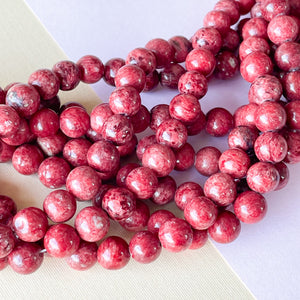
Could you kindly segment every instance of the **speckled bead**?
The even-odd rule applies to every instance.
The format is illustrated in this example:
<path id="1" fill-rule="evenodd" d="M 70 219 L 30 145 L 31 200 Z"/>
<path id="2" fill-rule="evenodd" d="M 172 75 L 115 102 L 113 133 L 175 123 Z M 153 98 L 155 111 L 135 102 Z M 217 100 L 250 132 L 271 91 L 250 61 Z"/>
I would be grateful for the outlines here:
<path id="1" fill-rule="evenodd" d="M 230 0 L 220 0 L 222 1 L 218 1 L 214 7 L 214 10 L 219 10 L 224 12 L 229 15 L 231 25 L 235 24 L 239 19 L 240 17 L 239 7 L 238 3 Z"/>
<path id="2" fill-rule="evenodd" d="M 192 229 L 193 231 L 193 239 L 191 244 L 188 249 L 193 250 L 199 249 L 199 248 L 203 247 L 206 243 L 208 239 L 208 234 L 207 230 L 200 230 Z"/>
<path id="3" fill-rule="evenodd" d="M 40 137 L 37 138 L 37 143 L 46 156 L 54 156 L 60 154 L 63 150 L 64 146 L 66 143 L 68 138 L 59 130 L 55 135 L 50 136 L 42 138 Z"/>
<path id="4" fill-rule="evenodd" d="M 179 64 L 175 63 L 172 63 L 164 68 L 159 74 L 160 84 L 163 86 L 165 86 L 172 89 L 177 89 L 178 85 L 179 78 L 185 73 L 185 69 Z"/>
<path id="5" fill-rule="evenodd" d="M 285 15 L 289 13 L 290 9 L 289 1 L 285 0 L 263 0 L 265 1 L 261 1 L 261 7 L 262 17 L 266 20 L 270 22 L 272 20 L 277 16 L 280 15 Z"/>
<path id="6" fill-rule="evenodd" d="M 258 131 L 256 128 L 252 128 L 247 126 L 238 126 L 231 130 L 231 131 L 228 136 L 228 144 L 230 148 L 238 148 L 243 150 L 247 152 L 248 151 L 252 149 L 253 149 L 255 140 L 256 140 L 259 135 Z"/>
<path id="7" fill-rule="evenodd" d="M 252 36 L 242 41 L 239 48 L 239 56 L 241 60 L 244 60 L 246 56 L 253 52 L 258 52 L 256 51 L 262 52 L 268 55 L 270 54 L 270 47 L 266 39 L 254 36 Z"/>
<path id="8" fill-rule="evenodd" d="M 295 42 L 286 42 L 284 43 L 283 43 L 277 48 L 275 52 L 274 57 L 275 62 L 280 69 L 284 71 L 294 71 L 299 69 L 300 67 L 300 44 Z"/>
<path id="9" fill-rule="evenodd" d="M 90 84 L 98 82 L 103 76 L 104 74 L 104 66 L 102 62 L 98 57 L 91 55 L 87 55 L 82 57 L 76 63 L 79 69 L 80 73 L 80 80 L 83 82 Z"/>
<path id="10" fill-rule="evenodd" d="M 141 106 L 137 113 L 129 117 L 133 127 L 134 133 L 140 133 L 144 131 L 149 127 L 150 123 L 150 117 L 151 119 L 150 113 L 147 108 L 143 105 L 141 105 Z"/>
<path id="11" fill-rule="evenodd" d="M 103 77 L 105 82 L 110 85 L 115 86 L 115 77 L 118 71 L 121 67 L 125 65 L 125 60 L 121 58 L 113 58 L 106 62 L 104 66 L 104 77 Z"/>
<path id="12" fill-rule="evenodd" d="M 199 115 L 199 116 L 195 122 L 191 124 L 186 126 L 187 132 L 188 132 L 188 136 L 193 136 L 198 134 L 203 130 L 205 129 L 206 123 L 206 117 L 202 110 Z"/>
<path id="13" fill-rule="evenodd" d="M 165 104 L 158 104 L 153 107 L 150 112 L 151 117 L 150 122 L 150 128 L 154 131 L 156 131 L 159 126 L 160 126 L 162 122 L 172 118 L 171 117 L 169 111 L 169 105 Z"/>
<path id="14" fill-rule="evenodd" d="M 235 0 L 235 1 L 239 6 L 239 11 L 241 15 L 244 15 L 250 12 L 251 9 L 255 3 L 255 0 Z"/>
<path id="15" fill-rule="evenodd" d="M 220 79 L 225 80 L 227 80 L 234 77 L 235 76 L 237 72 L 239 67 L 239 63 L 238 59 L 234 53 L 233 52 L 224 50 L 224 51 L 219 52 L 217 56 L 216 57 L 216 66 L 214 72 L 215 76 Z"/>
<path id="16" fill-rule="evenodd" d="M 221 49 L 228 50 L 234 52 L 236 51 L 239 46 L 240 42 L 240 38 L 238 33 L 236 30 L 230 29 L 227 33 L 227 34 L 222 37 L 222 45 Z"/>
<path id="17" fill-rule="evenodd" d="M 152 213 L 148 221 L 147 228 L 149 231 L 157 235 L 158 235 L 159 228 L 160 228 L 163 223 L 170 219 L 175 218 L 175 215 L 171 212 L 170 211 L 161 209 L 162 210 L 158 210 Z"/>
<path id="18" fill-rule="evenodd" d="M 300 132 L 296 131 L 288 131 L 286 132 L 285 132 L 284 136 L 286 139 L 288 147 L 288 151 L 286 156 L 284 160 L 287 163 L 293 164 L 299 162 L 300 160 L 300 153 L 299 149 L 300 145 Z"/>
<path id="19" fill-rule="evenodd" d="M 282 82 L 284 91 L 284 95 L 288 101 L 293 101 L 300 100 L 300 71 L 293 71 L 288 73 L 283 77 Z"/>
<path id="20" fill-rule="evenodd" d="M 141 161 L 146 148 L 150 145 L 157 143 L 155 135 L 149 135 L 151 136 L 147 136 L 140 139 L 137 146 L 136 150 L 136 154 L 139 160 Z"/>
<path id="21" fill-rule="evenodd" d="M 289 170 L 287 166 L 284 162 L 280 162 L 275 164 L 274 165 L 279 173 L 280 179 L 278 185 L 275 190 L 279 190 L 282 189 L 288 184 L 290 176 Z"/>
<path id="22" fill-rule="evenodd" d="M 253 18 L 251 19 L 250 19 L 243 25 L 242 30 L 242 36 L 244 40 L 252 36 L 254 36 L 266 39 L 268 38 L 267 31 L 268 22 L 262 18 Z"/>
<path id="23" fill-rule="evenodd" d="M 231 23 L 231 18 L 226 12 L 217 10 L 213 10 L 213 11 L 208 12 L 205 16 L 203 20 L 203 25 L 206 27 L 212 27 L 217 29 L 221 34 L 225 34 L 229 31 Z"/>
<path id="24" fill-rule="evenodd" d="M 174 150 L 175 157 L 176 163 L 174 169 L 178 171 L 183 171 L 187 170 L 193 166 L 195 161 L 195 151 L 192 145 L 188 143 L 185 143 L 181 148 Z"/>
<path id="25" fill-rule="evenodd" d="M 158 179 L 158 185 L 156 190 L 151 198 L 151 201 L 158 205 L 164 205 L 174 200 L 175 193 L 177 185 L 176 184 L 175 180 L 170 176 L 166 176 Z"/>
<path id="26" fill-rule="evenodd" d="M 187 54 L 191 51 L 192 47 L 192 43 L 186 38 L 182 36 L 174 36 L 168 40 L 169 44 L 173 47 L 175 51 L 174 54 L 174 62 L 181 63 L 185 61 Z"/>
<path id="27" fill-rule="evenodd" d="M 156 69 L 156 58 L 153 52 L 147 49 L 143 48 L 137 48 L 133 50 L 127 55 L 126 62 L 126 64 L 129 64 L 136 65 L 142 69 L 145 73 L 146 74 L 148 74 L 152 72 Z"/>
<path id="28" fill-rule="evenodd" d="M 198 172 L 202 175 L 206 176 L 210 176 L 218 172 L 219 170 L 219 164 L 218 166 L 219 157 L 221 156 L 221 152 L 216 148 L 211 146 L 207 146 L 207 147 L 202 148 L 196 153 L 195 160 L 195 167 Z"/>
<path id="29" fill-rule="evenodd" d="M 255 121 L 255 114 L 258 107 L 259 106 L 255 103 L 251 103 L 249 104 L 240 106 L 235 112 L 233 117 L 234 119 L 234 125 L 237 126 L 247 126 L 251 128 L 255 128 L 256 130 Z"/>

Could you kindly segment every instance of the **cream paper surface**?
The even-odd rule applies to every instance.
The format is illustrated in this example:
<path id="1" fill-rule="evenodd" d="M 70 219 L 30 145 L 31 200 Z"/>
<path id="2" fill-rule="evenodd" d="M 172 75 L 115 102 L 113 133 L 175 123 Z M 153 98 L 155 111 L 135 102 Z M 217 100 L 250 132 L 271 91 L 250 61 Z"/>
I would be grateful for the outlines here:
<path id="1" fill-rule="evenodd" d="M 70 269 L 63 259 L 45 257 L 42 267 L 33 274 L 24 276 L 15 273 L 8 267 L 0 272 L 0 299 L 151 299 L 255 299 L 251 293 L 209 241 L 203 249 L 174 254 L 163 250 L 158 260 L 148 265 L 142 265 L 132 260 L 124 269 L 117 271 L 108 271 L 97 265 L 85 272 L 80 272 Z M 19 0 L 1 0 L 0 5 L 1 12 L 0 25 L 1 46 L 0 51 L 0 86 L 4 88 L 7 83 L 18 81 L 26 82 L 29 75 L 35 70 L 41 68 L 51 68 L 54 63 L 60 60 L 66 59 L 66 56 L 53 40 L 23 1 Z M 37 176 L 24 176 L 17 173 L 10 163 L 0 164 L 0 193 L 12 197 L 17 203 L 19 209 L 30 206 L 42 207 L 43 200 L 50 191 L 39 182 Z M 59 93 L 63 102 L 74 100 L 81 102 L 90 110 L 92 106 L 101 102 L 97 96 L 89 86 L 81 84 L 73 92 Z M 110 234 L 117 234 L 124 235 L 125 231 L 115 224 L 111 225 Z M 79 209 L 89 204 L 79 203 Z M 126 234 L 128 242 L 130 234 Z M 74 224 L 72 219 L 69 223 Z"/>

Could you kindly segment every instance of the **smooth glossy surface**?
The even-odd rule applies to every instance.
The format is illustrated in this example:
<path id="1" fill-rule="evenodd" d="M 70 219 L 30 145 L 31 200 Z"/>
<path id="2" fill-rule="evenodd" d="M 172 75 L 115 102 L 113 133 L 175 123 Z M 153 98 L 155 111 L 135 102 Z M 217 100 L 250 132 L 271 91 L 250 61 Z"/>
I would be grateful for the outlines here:
<path id="1" fill-rule="evenodd" d="M 159 205 L 163 205 L 168 203 L 174 200 L 174 197 L 176 189 L 176 181 L 170 176 L 165 176 L 167 177 L 159 178 L 158 182 L 158 186 L 153 195 L 151 199 L 155 204 Z"/>
<path id="2" fill-rule="evenodd" d="M 102 62 L 98 57 L 91 55 L 87 55 L 82 57 L 76 63 L 79 69 L 80 73 L 80 80 L 83 82 L 91 84 L 91 83 L 95 83 L 101 79 L 103 77 L 104 73 L 104 66 Z"/>
<path id="3" fill-rule="evenodd" d="M 226 135 L 229 131 L 229 130 L 233 128 L 233 117 L 229 111 L 223 108 L 219 107 L 210 110 L 206 115 L 206 126 L 205 128 L 207 133 L 213 136 L 218 137 Z"/>

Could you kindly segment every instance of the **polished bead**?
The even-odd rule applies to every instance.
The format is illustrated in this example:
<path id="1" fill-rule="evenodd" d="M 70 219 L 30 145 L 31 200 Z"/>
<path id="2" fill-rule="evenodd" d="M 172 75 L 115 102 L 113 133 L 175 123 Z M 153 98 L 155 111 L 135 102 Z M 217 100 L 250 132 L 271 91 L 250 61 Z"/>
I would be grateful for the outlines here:
<path id="1" fill-rule="evenodd" d="M 176 189 L 176 182 L 171 176 L 167 176 L 165 177 L 159 178 L 158 182 L 158 186 L 153 195 L 151 198 L 152 202 L 153 202 L 158 205 L 164 205 L 174 200 L 175 193 Z"/>
<path id="2" fill-rule="evenodd" d="M 211 146 L 207 146 L 207 147 L 202 148 L 196 153 L 195 160 L 195 167 L 198 172 L 202 175 L 207 176 L 213 175 L 219 171 L 219 164 L 218 166 L 219 157 L 221 156 L 221 152 L 216 148 Z"/>
<path id="3" fill-rule="evenodd" d="M 218 107 L 210 110 L 206 115 L 206 132 L 211 135 L 216 137 L 225 136 L 233 127 L 233 117 L 230 112 L 223 108 Z"/>
<path id="4" fill-rule="evenodd" d="M 104 66 L 102 62 L 98 57 L 91 55 L 87 55 L 82 57 L 76 63 L 79 69 L 80 74 L 79 77 L 82 82 L 90 84 L 98 82 L 103 76 L 104 74 Z"/>

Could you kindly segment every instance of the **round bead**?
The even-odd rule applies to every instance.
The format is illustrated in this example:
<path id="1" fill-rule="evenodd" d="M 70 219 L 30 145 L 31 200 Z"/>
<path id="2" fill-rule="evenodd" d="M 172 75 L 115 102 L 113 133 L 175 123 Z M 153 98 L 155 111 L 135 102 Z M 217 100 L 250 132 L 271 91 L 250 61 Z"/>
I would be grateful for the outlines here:
<path id="1" fill-rule="evenodd" d="M 285 162 L 293 164 L 294 163 L 296 163 L 300 161 L 300 154 L 299 150 L 300 144 L 300 134 L 298 131 L 292 132 L 294 131 L 287 131 L 285 134 L 286 142 L 287 140 L 288 150 L 287 155 L 284 160 Z"/>
<path id="2" fill-rule="evenodd" d="M 240 107 L 235 111 L 234 116 L 234 122 L 235 126 L 247 126 L 251 128 L 255 128 L 256 130 L 255 121 L 255 114 L 258 107 L 259 106 L 255 103 L 249 103 L 251 104 L 244 105 Z"/>
<path id="3" fill-rule="evenodd" d="M 0 224 L 6 224 L 7 220 L 14 216 L 16 214 L 17 210 L 16 204 L 13 200 L 13 199 L 7 196 L 1 195 L 0 196 Z"/>
<path id="4" fill-rule="evenodd" d="M 179 78 L 185 73 L 185 69 L 179 64 L 173 63 L 164 68 L 159 74 L 159 77 L 161 85 L 173 89 L 177 89 L 178 85 Z"/>
<path id="5" fill-rule="evenodd" d="M 241 229 L 241 225 L 239 220 L 238 219 L 232 212 L 228 211 L 222 211 L 218 216 L 216 221 L 208 230 L 210 237 L 215 241 L 219 243 L 229 243 L 233 241 L 239 236 Z"/>
<path id="6" fill-rule="evenodd" d="M 6 162 L 11 160 L 14 152 L 15 151 L 15 147 L 7 144 L 3 141 L 1 141 L 2 149 L 0 152 L 0 162 Z"/>
<path id="7" fill-rule="evenodd" d="M 262 52 L 268 55 L 270 54 L 270 47 L 266 39 L 254 36 L 251 36 L 241 42 L 239 49 L 239 56 L 242 62 L 248 55 L 254 52 Z"/>
<path id="8" fill-rule="evenodd" d="M 163 210 L 158 210 L 151 214 L 151 215 L 148 221 L 147 228 L 149 231 L 153 233 L 158 235 L 159 228 L 160 228 L 163 223 L 170 219 L 175 218 L 175 215 L 169 211 L 167 210 L 165 210 L 161 209 Z"/>
<path id="9" fill-rule="evenodd" d="M 274 57 L 275 62 L 280 69 L 284 71 L 291 71 L 298 70 L 300 67 L 300 44 L 295 42 L 286 42 L 284 43 L 283 43 L 277 48 L 275 52 Z"/>
<path id="10" fill-rule="evenodd" d="M 169 105 L 165 104 L 158 104 L 153 107 L 150 112 L 151 116 L 150 121 L 150 127 L 155 133 L 157 129 L 161 124 L 161 123 L 167 120 L 171 119 L 171 117 L 169 111 Z"/>
<path id="11" fill-rule="evenodd" d="M 57 133 L 51 136 L 45 137 L 44 138 L 38 137 L 37 139 L 37 143 L 46 156 L 54 156 L 59 154 L 62 152 L 65 145 L 67 141 L 67 137 L 59 130 Z"/>
<path id="12" fill-rule="evenodd" d="M 121 58 L 113 58 L 106 62 L 106 63 L 104 66 L 104 81 L 108 84 L 114 86 L 115 86 L 115 78 L 118 71 L 121 67 L 125 65 L 125 60 L 124 60 Z"/>
<path id="13" fill-rule="evenodd" d="M 8 137 L 16 133 L 17 132 L 21 122 L 21 120 L 18 114 L 14 108 L 4 104 L 0 104 L 0 136 L 3 137 Z"/>
<path id="14" fill-rule="evenodd" d="M 130 255 L 129 248 L 127 242 L 123 239 L 119 237 L 115 236 L 110 236 L 103 241 L 99 246 L 97 253 L 97 260 L 100 265 L 106 269 L 115 270 L 123 268 L 128 263 L 130 259 Z"/>
<path id="15" fill-rule="evenodd" d="M 116 176 L 116 182 L 119 187 L 126 187 L 126 185 L 125 181 L 128 174 L 134 169 L 140 166 L 139 164 L 135 163 L 128 163 L 122 167 L 118 170 L 118 172 Z"/>
<path id="16" fill-rule="evenodd" d="M 101 133 L 104 124 L 108 119 L 110 117 L 114 114 L 111 109 L 108 103 L 101 103 L 93 108 L 93 109 L 90 116 L 90 125 L 92 129 L 98 133 Z"/>
<path id="17" fill-rule="evenodd" d="M 58 78 L 55 74 L 55 73 L 50 70 L 46 69 L 40 69 L 31 74 L 28 80 L 28 83 L 36 88 L 38 92 L 43 100 L 49 100 L 56 96 L 59 90 L 60 83 Z"/>
<path id="18" fill-rule="evenodd" d="M 275 190 L 279 190 L 285 187 L 287 184 L 289 180 L 290 175 L 289 174 L 289 170 L 287 166 L 284 162 L 278 162 L 280 163 L 276 163 L 275 166 L 277 170 L 279 173 L 280 178 L 279 183 Z"/>
<path id="19" fill-rule="evenodd" d="M 87 153 L 89 149 L 92 144 L 87 140 L 83 138 L 79 138 L 77 139 L 72 139 L 65 143 L 64 147 L 63 148 L 63 156 L 71 165 L 75 167 L 80 166 L 84 166 L 88 165 L 87 158 Z"/>
<path id="20" fill-rule="evenodd" d="M 285 15 L 289 13 L 290 9 L 289 1 L 283 0 L 263 0 L 265 1 L 261 1 L 261 7 L 262 17 L 266 20 L 270 22 L 272 20 L 277 16 L 280 15 Z"/>
<path id="21" fill-rule="evenodd" d="M 218 166 L 219 157 L 221 156 L 221 152 L 216 148 L 211 146 L 207 146 L 207 147 L 202 148 L 196 153 L 195 160 L 195 167 L 198 172 L 202 175 L 206 176 L 210 176 L 218 172 L 219 170 L 219 164 Z"/>
<path id="22" fill-rule="evenodd" d="M 77 215 L 75 219 L 75 223 L 74 225 L 77 232 L 82 240 L 89 242 L 96 242 L 100 240 L 105 237 L 108 232 L 110 226 L 110 222 L 108 217 L 106 213 L 102 209 L 92 206 L 88 207 L 84 207 Z"/>
<path id="23" fill-rule="evenodd" d="M 159 82 L 159 75 L 157 71 L 156 70 L 146 75 L 146 79 L 144 88 L 143 92 L 145 92 L 150 91 L 154 89 L 158 86 Z"/>
<path id="24" fill-rule="evenodd" d="M 226 206 L 232 203 L 235 199 L 237 194 L 236 185 L 233 179 L 229 174 L 223 173 L 218 173 L 211 175 L 206 181 L 204 185 L 204 195 L 214 201 L 217 205 L 222 206 Z"/>
<path id="25" fill-rule="evenodd" d="M 1 224 L 0 225 L 0 259 L 2 259 L 8 256 L 13 250 L 15 246 L 15 237 L 11 228 L 8 226 Z"/>
<path id="26" fill-rule="evenodd" d="M 247 126 L 238 126 L 231 130 L 231 131 L 228 136 L 228 144 L 230 148 L 238 148 L 243 150 L 247 152 L 248 151 L 253 149 L 255 141 L 259 135 L 258 131 L 256 128 L 252 128 Z"/>
<path id="27" fill-rule="evenodd" d="M 102 184 L 99 189 L 97 194 L 96 195 L 92 200 L 92 202 L 95 207 L 102 208 L 102 201 L 104 196 L 107 191 L 115 186 L 111 184 Z"/>
<path id="28" fill-rule="evenodd" d="M 181 63 L 185 61 L 187 55 L 190 51 L 192 48 L 191 42 L 186 38 L 182 36 L 174 36 L 168 40 L 169 44 L 172 46 L 175 51 L 174 56 L 174 62 Z"/>
<path id="29" fill-rule="evenodd" d="M 208 239 L 208 235 L 207 230 L 199 230 L 193 229 L 193 239 L 191 244 L 188 249 L 193 250 L 198 249 L 204 246 L 206 243 Z"/>
<path id="30" fill-rule="evenodd" d="M 193 136 L 198 134 L 203 130 L 205 129 L 206 123 L 206 117 L 202 110 L 199 115 L 199 116 L 195 122 L 191 124 L 186 126 L 188 134 L 188 136 Z"/>
<path id="31" fill-rule="evenodd" d="M 214 7 L 214 10 L 221 11 L 222 11 L 229 15 L 231 25 L 235 24 L 239 19 L 240 17 L 239 7 L 238 3 L 230 0 L 220 0 L 222 1 L 218 1 Z"/>
<path id="32" fill-rule="evenodd" d="M 250 167 L 247 173 L 247 182 L 249 187 L 254 191 L 260 193 L 266 193 L 275 190 L 279 182 L 279 174 L 275 166 L 270 163 L 264 162 L 257 162 Z"/>
<path id="33" fill-rule="evenodd" d="M 135 234 L 131 239 L 129 244 L 129 248 L 131 255 L 133 259 L 140 263 L 146 264 L 152 262 L 158 258 L 161 252 L 161 245 L 159 240 L 158 237 L 149 231 L 140 231 Z"/>
<path id="34" fill-rule="evenodd" d="M 239 7 L 239 11 L 241 15 L 244 15 L 250 12 L 251 9 L 255 3 L 255 0 L 235 0 L 236 4 L 237 3 Z"/>
<path id="35" fill-rule="evenodd" d="M 300 100 L 300 71 L 294 71 L 286 74 L 283 78 L 282 82 L 283 84 L 284 94 L 287 100 L 290 101 Z"/>
<path id="36" fill-rule="evenodd" d="M 232 51 L 234 52 L 239 47 L 240 41 L 240 37 L 237 31 L 232 29 L 231 29 L 223 36 L 222 41 L 222 49 Z"/>
<path id="37" fill-rule="evenodd" d="M 203 25 L 206 27 L 212 27 L 217 29 L 221 34 L 225 34 L 229 31 L 231 23 L 231 19 L 229 15 L 223 11 L 215 10 L 213 10 L 206 14 L 203 21 Z"/>
<path id="38" fill-rule="evenodd" d="M 266 214 L 267 210 L 267 204 L 265 198 L 260 194 L 253 191 L 248 191 L 241 193 L 236 199 L 234 203 L 234 211 L 236 215 L 239 220 L 245 223 L 250 223 L 248 224 L 256 223 L 263 219 Z"/>
<path id="39" fill-rule="evenodd" d="M 141 105 L 141 106 L 137 113 L 129 117 L 133 127 L 134 133 L 140 133 L 144 131 L 149 127 L 150 123 L 150 113 L 147 108 L 143 105 Z"/>
<path id="40" fill-rule="evenodd" d="M 181 148 L 177 149 L 174 150 L 175 157 L 176 163 L 174 169 L 178 171 L 184 171 L 190 168 L 194 165 L 195 159 L 195 151 L 192 145 L 188 143 L 185 143 Z"/>
<path id="41" fill-rule="evenodd" d="M 206 118 L 206 132 L 211 135 L 217 137 L 225 136 L 230 130 L 233 126 L 233 117 L 230 112 L 223 108 L 218 107 L 212 109 L 207 113 Z"/>
<path id="42" fill-rule="evenodd" d="M 160 228 L 158 233 L 159 239 L 163 247 L 167 250 L 171 252 L 180 252 L 188 248 L 192 242 L 193 233 L 191 228 L 189 224 L 184 220 L 177 218 L 173 218 L 168 220 L 162 224 Z"/>
<path id="43" fill-rule="evenodd" d="M 216 67 L 214 71 L 215 76 L 220 79 L 225 80 L 229 79 L 235 76 L 237 72 L 239 67 L 239 63 L 238 59 L 233 52 L 225 50 L 219 53 L 216 58 Z"/>
<path id="44" fill-rule="evenodd" d="M 87 55 L 82 57 L 76 63 L 79 69 L 80 74 L 79 77 L 82 82 L 90 84 L 98 82 L 103 76 L 104 74 L 104 66 L 102 62 L 98 57 L 91 55 Z"/>
<path id="45" fill-rule="evenodd" d="M 158 186 L 153 195 L 151 199 L 155 204 L 160 205 L 164 205 L 174 200 L 174 197 L 176 189 L 176 183 L 174 179 L 170 176 L 165 176 L 167 177 L 159 178 L 158 182 Z"/>
<path id="46" fill-rule="evenodd" d="M 258 17 L 260 18 L 254 18 L 250 19 L 243 25 L 242 30 L 242 36 L 244 40 L 252 36 L 260 37 L 261 38 L 268 39 L 267 30 L 268 22 L 262 18 Z"/>
<path id="47" fill-rule="evenodd" d="M 46 233 L 44 239 L 44 246 L 48 254 L 54 257 L 61 258 L 70 256 L 75 253 L 78 249 L 80 244 L 80 239 L 78 235 L 73 227 L 67 224 L 57 224 L 50 227 Z"/>
<path id="48" fill-rule="evenodd" d="M 142 160 L 142 157 L 144 153 L 146 148 L 150 145 L 157 143 L 155 135 L 151 135 L 149 136 L 143 137 L 138 143 L 136 151 L 136 154 L 139 160 Z"/>

